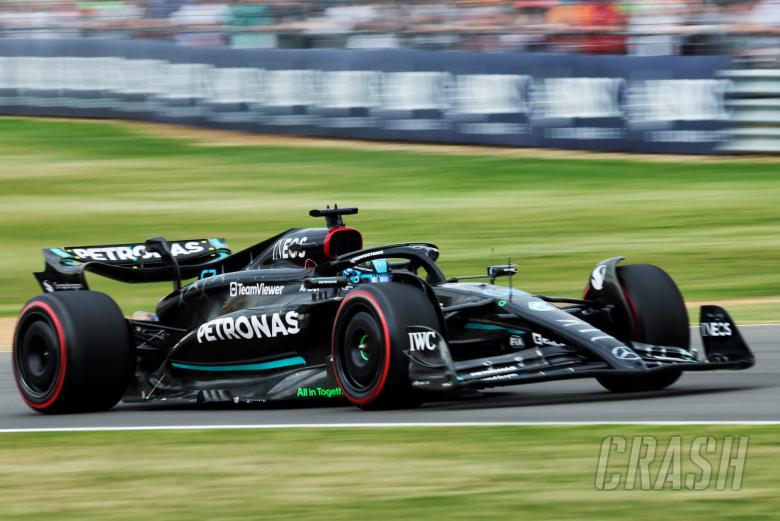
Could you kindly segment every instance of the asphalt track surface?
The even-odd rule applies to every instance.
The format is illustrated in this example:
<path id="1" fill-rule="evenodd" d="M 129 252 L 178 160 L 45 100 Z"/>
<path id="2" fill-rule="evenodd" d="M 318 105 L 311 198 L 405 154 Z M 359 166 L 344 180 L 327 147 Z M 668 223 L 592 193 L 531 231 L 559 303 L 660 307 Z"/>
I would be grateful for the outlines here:
<path id="1" fill-rule="evenodd" d="M 464 398 L 453 401 L 428 403 L 415 410 L 365 412 L 343 403 L 300 403 L 294 407 L 264 406 L 243 407 L 239 406 L 202 407 L 167 404 L 121 404 L 109 412 L 77 415 L 48 416 L 35 413 L 23 403 L 15 386 L 10 364 L 10 353 L 0 353 L 0 429 L 94 428 L 243 425 L 364 424 L 540 422 L 663 422 L 779 421 L 780 414 L 780 325 L 753 325 L 740 328 L 757 359 L 756 365 L 749 370 L 687 373 L 672 387 L 663 391 L 646 393 L 614 394 L 603 389 L 595 380 L 585 379 L 507 387 L 483 392 L 481 396 Z"/>

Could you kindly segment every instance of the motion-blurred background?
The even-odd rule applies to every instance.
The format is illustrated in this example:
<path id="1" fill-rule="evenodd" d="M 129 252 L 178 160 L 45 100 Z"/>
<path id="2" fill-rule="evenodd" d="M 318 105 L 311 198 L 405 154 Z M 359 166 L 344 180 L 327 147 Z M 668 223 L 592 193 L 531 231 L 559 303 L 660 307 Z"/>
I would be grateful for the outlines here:
<path id="1" fill-rule="evenodd" d="M 39 268 L 41 247 L 136 242 L 160 233 L 171 239 L 224 236 L 234 248 L 244 247 L 288 227 L 309 225 L 305 210 L 336 202 L 362 208 L 351 224 L 362 227 L 368 245 L 411 240 L 438 242 L 447 274 L 481 273 L 485 264 L 511 256 L 522 265 L 521 284 L 532 290 L 577 295 L 593 263 L 617 254 L 668 268 L 690 300 L 737 300 L 739 320 L 774 320 L 780 303 L 780 185 L 776 155 L 780 148 L 780 3 L 774 0 L 662 1 L 444 1 L 159 0 L 49 1 L 0 1 L 0 204 L 2 314 L 13 315 L 37 289 L 29 272 Z M 151 309 L 166 287 L 124 286 L 95 281 L 115 294 L 126 310 Z M 625 153 L 620 156 L 585 155 L 561 149 Z"/>
<path id="2" fill-rule="evenodd" d="M 49 0 L 1 1 L 0 29 L 3 36 L 36 38 L 71 37 L 123 38 L 173 41 L 180 44 L 248 48 L 398 48 L 448 50 L 531 52 L 572 52 L 592 54 L 673 55 L 727 54 L 767 62 L 778 59 L 780 4 L 775 0 L 462 0 L 455 1 L 415 0 L 360 1 L 338 0 L 111 0 L 99 1 Z"/>

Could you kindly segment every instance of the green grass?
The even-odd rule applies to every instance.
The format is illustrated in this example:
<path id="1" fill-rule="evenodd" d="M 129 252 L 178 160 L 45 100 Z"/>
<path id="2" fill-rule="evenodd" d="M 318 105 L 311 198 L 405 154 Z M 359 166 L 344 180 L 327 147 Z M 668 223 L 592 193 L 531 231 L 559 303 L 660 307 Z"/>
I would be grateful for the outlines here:
<path id="1" fill-rule="evenodd" d="M 0 435 L 0 509 L 3 520 L 151 520 L 360 519 L 390 520 L 429 519 L 503 519 L 675 521 L 774 520 L 780 507 L 780 447 L 777 443 L 777 427 L 731 426 L 644 427 L 632 426 L 416 428 L 74 433 Z M 696 436 L 749 435 L 750 439 L 741 491 L 716 491 L 713 484 L 706 490 L 598 491 L 594 484 L 601 440 L 610 435 L 630 437 L 637 434 L 658 436 L 659 454 L 671 435 L 683 435 L 683 448 Z M 650 470 L 654 480 L 661 462 L 660 456 Z M 619 470 L 619 463 L 610 463 L 610 472 Z M 683 472 L 696 470 L 683 462 Z"/>
<path id="2" fill-rule="evenodd" d="M 614 255 L 625 255 L 629 261 L 655 263 L 667 269 L 679 283 L 686 297 L 694 300 L 780 296 L 780 164 L 741 162 L 695 162 L 673 163 L 615 160 L 560 160 L 494 156 L 253 146 L 198 146 L 180 139 L 152 137 L 126 125 L 101 123 L 10 119 L 0 119 L 0 315 L 15 315 L 24 301 L 38 291 L 30 272 L 42 268 L 41 247 L 142 241 L 149 236 L 162 235 L 174 239 L 224 235 L 237 250 L 287 227 L 317 225 L 305 212 L 332 202 L 361 207 L 361 213 L 347 222 L 362 229 L 367 245 L 404 241 L 436 242 L 442 250 L 441 264 L 447 275 L 481 273 L 488 262 L 503 262 L 509 254 L 522 268 L 515 282 L 528 290 L 578 296 L 594 263 Z M 93 280 L 94 287 L 114 294 L 126 311 L 151 308 L 169 285 L 133 286 Z M 760 309 L 761 319 L 772 320 L 771 313 Z"/>

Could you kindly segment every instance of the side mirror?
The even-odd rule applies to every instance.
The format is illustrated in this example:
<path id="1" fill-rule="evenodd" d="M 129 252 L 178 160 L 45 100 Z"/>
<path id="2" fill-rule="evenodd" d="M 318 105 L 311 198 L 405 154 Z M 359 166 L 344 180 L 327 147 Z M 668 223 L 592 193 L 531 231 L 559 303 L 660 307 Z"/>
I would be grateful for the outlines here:
<path id="1" fill-rule="evenodd" d="M 493 284 L 496 278 L 506 276 L 512 276 L 518 273 L 518 265 L 514 264 L 506 264 L 504 265 L 495 265 L 487 267 L 487 275 L 490 280 L 491 284 Z"/>

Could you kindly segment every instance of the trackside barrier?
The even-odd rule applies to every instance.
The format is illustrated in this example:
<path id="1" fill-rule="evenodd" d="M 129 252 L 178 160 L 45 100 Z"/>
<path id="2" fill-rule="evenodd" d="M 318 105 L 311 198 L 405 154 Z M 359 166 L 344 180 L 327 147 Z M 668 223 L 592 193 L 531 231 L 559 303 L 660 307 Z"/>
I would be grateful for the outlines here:
<path id="1" fill-rule="evenodd" d="M 780 70 L 750 69 L 752 70 L 730 70 L 718 72 L 718 76 L 728 80 L 731 84 L 727 105 L 730 112 L 732 127 L 728 138 L 721 147 L 723 151 L 737 153 L 747 152 L 770 153 L 780 153 Z"/>
<path id="2" fill-rule="evenodd" d="M 731 107 L 726 103 L 735 78 L 726 73 L 731 60 L 721 56 L 665 57 L 597 56 L 554 54 L 514 54 L 393 50 L 254 50 L 183 47 L 161 42 L 83 39 L 40 40 L 0 39 L 0 113 L 8 115 L 35 115 L 133 119 L 281 134 L 369 139 L 664 153 L 714 153 L 729 149 Z"/>

